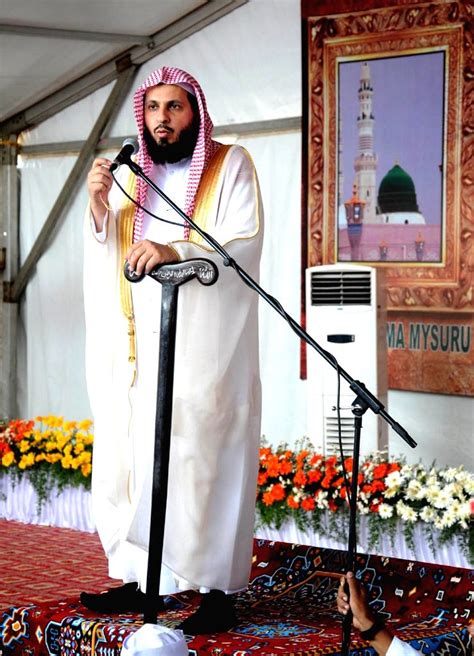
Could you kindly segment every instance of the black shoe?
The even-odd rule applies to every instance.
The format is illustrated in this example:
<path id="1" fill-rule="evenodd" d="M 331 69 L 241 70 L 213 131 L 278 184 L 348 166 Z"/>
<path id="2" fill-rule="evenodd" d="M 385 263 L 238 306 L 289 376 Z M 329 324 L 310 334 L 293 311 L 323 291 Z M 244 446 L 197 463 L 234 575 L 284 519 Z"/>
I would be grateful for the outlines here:
<path id="1" fill-rule="evenodd" d="M 80 600 L 83 605 L 91 610 L 107 613 L 145 612 L 145 594 L 139 590 L 138 583 L 132 582 L 119 587 L 113 588 L 107 591 L 99 594 L 94 594 L 83 592 L 80 595 Z M 162 610 L 164 606 L 162 598 L 160 598 L 160 607 L 156 610 Z"/>
<path id="2" fill-rule="evenodd" d="M 231 598 L 223 592 L 218 590 L 212 590 L 208 593 L 203 595 L 201 604 L 197 611 L 181 623 L 177 628 L 182 630 L 187 635 L 196 635 L 226 632 L 237 624 L 237 618 L 233 602 Z"/>

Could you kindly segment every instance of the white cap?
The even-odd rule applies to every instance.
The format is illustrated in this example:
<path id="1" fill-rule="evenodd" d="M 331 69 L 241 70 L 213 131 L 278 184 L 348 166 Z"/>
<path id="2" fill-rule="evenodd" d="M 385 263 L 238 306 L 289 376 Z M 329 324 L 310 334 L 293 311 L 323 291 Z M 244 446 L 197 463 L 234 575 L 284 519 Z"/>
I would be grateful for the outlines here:
<path id="1" fill-rule="evenodd" d="M 184 82 L 173 82 L 174 85 L 179 86 L 189 93 L 193 95 L 194 96 L 196 96 L 195 90 L 191 84 Z"/>
<path id="2" fill-rule="evenodd" d="M 122 646 L 121 656 L 187 656 L 189 652 L 182 630 L 173 630 L 161 625 L 148 623 L 139 628 L 136 632 L 129 634 L 125 639 Z"/>

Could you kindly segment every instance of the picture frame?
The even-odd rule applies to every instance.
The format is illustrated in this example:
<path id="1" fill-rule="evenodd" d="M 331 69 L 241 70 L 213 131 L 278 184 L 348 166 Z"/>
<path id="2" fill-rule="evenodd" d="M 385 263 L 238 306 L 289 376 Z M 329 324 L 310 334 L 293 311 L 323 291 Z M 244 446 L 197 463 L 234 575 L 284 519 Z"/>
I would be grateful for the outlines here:
<path id="1" fill-rule="evenodd" d="M 474 191 L 473 169 L 474 163 L 474 136 L 469 127 L 473 121 L 474 80 L 465 72 L 474 69 L 472 47 L 465 25 L 468 19 L 464 2 L 423 3 L 419 2 L 373 8 L 366 1 L 362 11 L 320 15 L 311 16 L 312 1 L 307 4 L 303 17 L 306 25 L 305 78 L 303 159 L 304 163 L 303 182 L 303 261 L 306 266 L 338 263 L 338 232 L 335 212 L 338 188 L 338 67 L 341 61 L 372 61 L 386 58 L 443 52 L 445 59 L 443 126 L 442 232 L 439 261 L 422 262 L 416 261 L 358 260 L 384 269 L 387 283 L 387 310 L 447 312 L 472 312 L 474 256 L 472 252 Z"/>

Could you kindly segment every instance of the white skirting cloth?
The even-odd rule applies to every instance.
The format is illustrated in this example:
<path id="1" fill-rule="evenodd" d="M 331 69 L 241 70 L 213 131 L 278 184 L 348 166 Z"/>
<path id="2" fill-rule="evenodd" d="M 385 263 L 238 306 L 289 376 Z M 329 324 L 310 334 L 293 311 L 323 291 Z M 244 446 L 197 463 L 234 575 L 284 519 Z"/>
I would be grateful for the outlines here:
<path id="1" fill-rule="evenodd" d="M 90 492 L 83 488 L 65 487 L 59 495 L 53 490 L 49 499 L 45 500 L 38 514 L 38 495 L 25 475 L 21 481 L 13 483 L 10 476 L 0 476 L 0 518 L 19 521 L 25 523 L 71 528 L 94 533 L 95 527 L 92 515 L 92 502 Z"/>
<path id="2" fill-rule="evenodd" d="M 13 484 L 9 476 L 0 476 L 0 518 L 19 521 L 24 523 L 48 525 L 90 532 L 95 531 L 91 508 L 91 494 L 83 488 L 65 488 L 58 496 L 53 492 L 51 496 L 43 505 L 38 515 L 37 508 L 37 494 L 25 476 L 20 482 Z M 467 568 L 471 567 L 465 556 L 455 544 L 440 546 L 438 542 L 433 552 L 420 525 L 414 526 L 415 552 L 408 547 L 404 538 L 402 524 L 397 532 L 393 547 L 389 535 L 383 535 L 376 551 L 368 548 L 368 533 L 367 518 L 361 516 L 358 537 L 358 552 L 363 553 L 372 553 L 409 560 Z M 292 520 L 284 524 L 279 530 L 261 527 L 256 530 L 255 537 L 273 541 L 279 541 L 345 550 L 348 545 L 311 530 L 300 531 Z"/>
<path id="3" fill-rule="evenodd" d="M 433 563 L 466 568 L 471 567 L 466 558 L 456 544 L 439 545 L 435 538 L 436 549 L 433 551 L 430 546 L 420 524 L 415 526 L 414 533 L 415 551 L 409 548 L 403 534 L 403 524 L 399 525 L 393 546 L 389 534 L 382 535 L 377 549 L 369 549 L 369 539 L 368 522 L 366 516 L 360 516 L 359 521 L 357 552 L 362 553 L 368 553 L 407 560 L 414 560 L 420 562 Z M 278 530 L 265 527 L 260 527 L 256 530 L 255 537 L 273 541 L 280 541 L 298 544 L 303 544 L 326 548 L 346 550 L 348 544 L 336 540 L 332 537 L 317 533 L 309 529 L 303 531 L 299 530 L 293 521 L 288 521 Z"/>

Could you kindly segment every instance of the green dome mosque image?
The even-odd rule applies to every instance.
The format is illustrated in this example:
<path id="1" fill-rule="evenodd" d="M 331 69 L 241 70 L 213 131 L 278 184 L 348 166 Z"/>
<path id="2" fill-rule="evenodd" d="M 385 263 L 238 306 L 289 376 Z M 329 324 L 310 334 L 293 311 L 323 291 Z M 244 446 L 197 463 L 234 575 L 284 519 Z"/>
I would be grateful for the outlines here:
<path id="1" fill-rule="evenodd" d="M 408 212 L 419 212 L 416 195 L 415 185 L 410 175 L 399 165 L 395 164 L 387 173 L 382 180 L 380 184 L 377 198 L 379 213 Z"/>
<path id="2" fill-rule="evenodd" d="M 416 224 L 421 225 L 426 223 L 425 219 L 419 209 L 417 199 L 415 185 L 411 176 L 397 163 L 385 174 L 378 189 L 377 204 L 377 211 L 376 211 L 378 222 L 385 224 L 395 224 L 404 225 Z"/>

